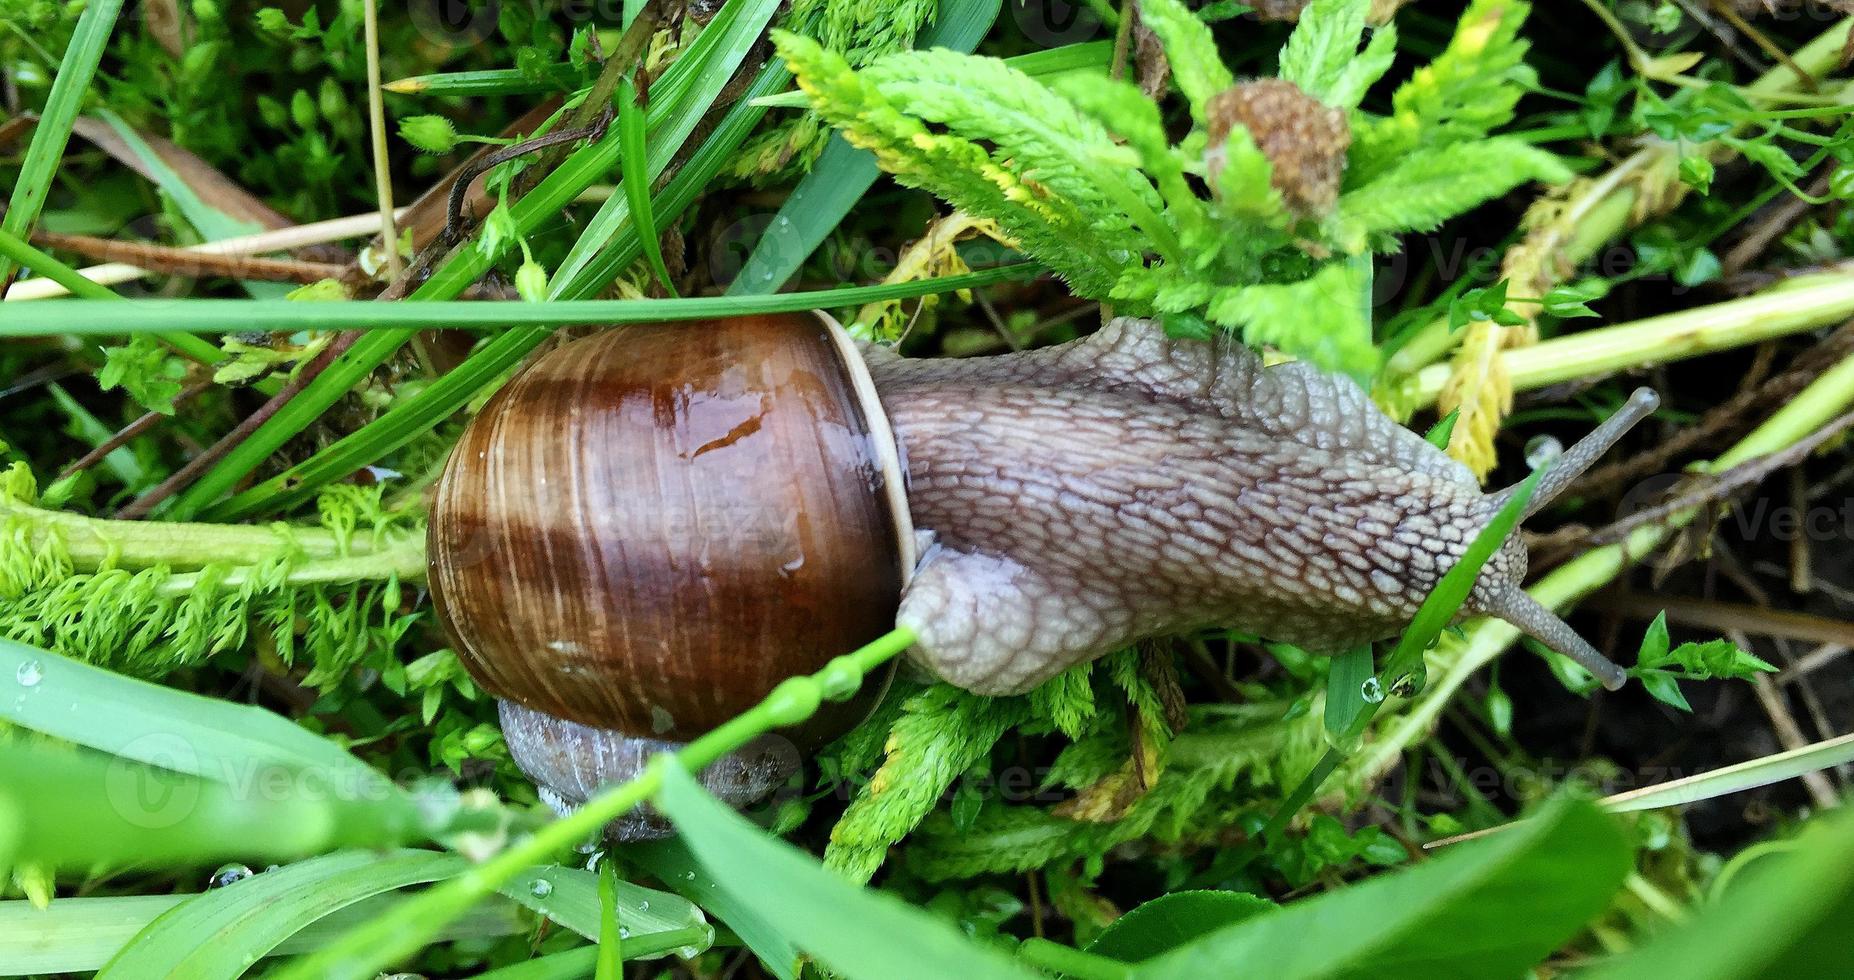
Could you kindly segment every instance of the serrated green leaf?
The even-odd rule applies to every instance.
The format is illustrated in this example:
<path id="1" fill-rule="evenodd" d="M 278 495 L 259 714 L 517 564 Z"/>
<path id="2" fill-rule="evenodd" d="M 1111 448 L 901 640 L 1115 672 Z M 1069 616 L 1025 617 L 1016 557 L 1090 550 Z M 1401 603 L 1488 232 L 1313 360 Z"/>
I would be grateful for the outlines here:
<path id="1" fill-rule="evenodd" d="M 1279 77 L 1294 83 L 1309 95 L 1330 105 L 1352 108 L 1357 100 L 1347 103 L 1341 99 L 1351 97 L 1351 91 L 1335 94 L 1348 69 L 1360 62 L 1359 49 L 1371 0 L 1314 0 L 1301 13 L 1298 24 L 1280 54 Z M 1377 72 L 1380 76 L 1388 67 L 1391 51 L 1379 50 L 1373 55 L 1374 61 L 1383 63 Z M 1357 88 L 1358 78 L 1347 82 L 1349 88 Z M 1357 95 L 1362 99 L 1362 88 L 1358 88 Z M 1368 72 L 1373 65 L 1359 70 Z"/>

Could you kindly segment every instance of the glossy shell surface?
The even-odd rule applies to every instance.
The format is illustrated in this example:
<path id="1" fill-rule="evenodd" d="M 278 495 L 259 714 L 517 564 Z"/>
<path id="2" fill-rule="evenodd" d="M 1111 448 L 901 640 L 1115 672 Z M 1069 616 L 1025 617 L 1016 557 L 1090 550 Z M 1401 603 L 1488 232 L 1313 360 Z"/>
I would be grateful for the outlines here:
<path id="1" fill-rule="evenodd" d="M 861 363 L 844 364 L 844 344 L 831 323 L 811 314 L 621 327 L 561 346 L 526 367 L 487 404 L 463 435 L 435 491 L 429 538 L 430 581 L 435 604 L 467 669 L 490 693 L 575 722 L 653 739 L 688 740 L 741 713 L 785 677 L 811 671 L 893 627 L 910 540 L 882 463 L 894 450 L 878 412 L 866 411 L 856 389 Z M 800 742 L 822 738 L 860 718 L 863 704 L 829 705 Z"/>

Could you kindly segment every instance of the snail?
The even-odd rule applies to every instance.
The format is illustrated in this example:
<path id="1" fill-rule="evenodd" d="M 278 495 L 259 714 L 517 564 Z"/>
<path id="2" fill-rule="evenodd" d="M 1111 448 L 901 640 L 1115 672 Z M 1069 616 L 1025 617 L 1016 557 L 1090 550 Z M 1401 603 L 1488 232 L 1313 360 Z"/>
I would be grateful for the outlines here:
<path id="1" fill-rule="evenodd" d="M 1513 491 L 1483 493 L 1469 470 L 1381 412 L 1356 383 L 1297 362 L 1268 367 L 1236 341 L 1172 339 L 1154 322 L 1119 318 L 1085 339 L 1038 350 L 971 359 L 914 359 L 853 341 L 821 313 L 628 326 L 566 344 L 532 361 L 470 423 L 435 490 L 428 549 L 433 600 L 467 670 L 499 699 L 511 754 L 557 807 L 581 803 L 599 784 L 631 776 L 646 755 L 694 737 L 756 703 L 774 684 L 901 625 L 915 632 L 913 659 L 936 677 L 982 695 L 1020 694 L 1069 667 L 1147 637 L 1207 626 L 1230 627 L 1326 654 L 1395 635 Z M 1485 565 L 1461 612 L 1502 618 L 1617 688 L 1624 673 L 1521 589 L 1527 552 L 1516 534 Z M 795 771 L 798 753 L 854 726 L 879 694 L 880 684 L 804 726 L 711 766 L 702 779 L 730 803 L 755 799 Z M 1546 471 L 1525 511 L 1536 514 L 1658 403 L 1645 388 Z M 612 832 L 624 837 L 660 831 L 648 815 Z"/>

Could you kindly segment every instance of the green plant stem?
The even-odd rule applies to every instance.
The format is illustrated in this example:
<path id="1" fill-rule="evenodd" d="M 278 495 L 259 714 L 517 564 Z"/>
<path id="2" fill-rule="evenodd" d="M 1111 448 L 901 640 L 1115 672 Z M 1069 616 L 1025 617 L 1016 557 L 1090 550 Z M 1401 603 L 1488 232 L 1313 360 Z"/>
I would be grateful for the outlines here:
<path id="1" fill-rule="evenodd" d="M 1015 263 L 969 273 L 914 281 L 757 296 L 692 297 L 669 299 L 556 301 L 547 303 L 458 301 L 386 303 L 351 301 L 304 303 L 285 301 L 200 299 L 170 301 L 126 311 L 116 303 L 105 308 L 82 300 L 35 304 L 17 313 L 10 311 L 0 337 L 184 330 L 194 332 L 329 330 L 369 330 L 388 338 L 400 338 L 424 329 L 546 326 L 681 321 L 754 313 L 797 312 L 967 289 L 1027 278 L 1041 269 L 1033 263 Z"/>
<path id="2" fill-rule="evenodd" d="M 96 300 L 120 301 L 125 299 L 107 288 L 90 280 L 75 269 L 61 262 L 16 236 L 0 229 L 0 255 L 16 264 L 30 269 L 62 286 L 75 296 Z M 162 340 L 184 355 L 202 364 L 211 365 L 224 359 L 224 353 L 210 342 L 183 331 L 170 331 L 159 334 Z M 107 327 L 113 318 L 105 313 L 98 326 Z M 121 312 L 119 306 L 110 312 Z M 105 328 L 97 333 L 110 333 Z"/>
<path id="3" fill-rule="evenodd" d="M 1123 980 L 1133 974 L 1133 965 L 1093 954 L 1045 939 L 1033 938 L 1024 941 L 1018 948 L 1018 956 L 1025 961 L 1049 972 L 1061 974 L 1081 980 Z"/>
<path id="4" fill-rule="evenodd" d="M 309 560 L 343 559 L 390 555 L 400 562 L 416 548 L 422 565 L 423 542 L 415 538 L 376 540 L 362 532 L 346 538 L 326 529 L 277 525 L 266 526 L 109 520 L 35 507 L 0 497 L 0 523 L 23 530 L 28 545 L 36 549 L 55 539 L 61 541 L 78 571 L 86 572 L 109 566 L 132 569 L 163 566 L 178 570 L 198 569 L 213 564 L 259 565 L 290 553 Z"/>
<path id="5" fill-rule="evenodd" d="M 1445 641 L 1432 658 L 1443 667 L 1441 674 L 1391 728 L 1348 766 L 1347 781 L 1353 787 L 1370 783 L 1395 764 L 1405 750 L 1425 736 L 1457 690 L 1474 674 L 1508 649 L 1519 637 L 1519 630 L 1501 620 L 1481 619 L 1470 624 L 1459 641 Z M 1809 436 L 1854 405 L 1854 358 L 1845 359 L 1825 373 L 1705 469 L 1717 471 L 1781 450 Z M 1588 551 L 1542 578 L 1527 591 L 1544 606 L 1560 611 L 1612 581 L 1634 562 L 1650 554 L 1675 531 L 1692 522 L 1701 511 L 1697 508 L 1673 514 L 1665 524 L 1638 527 L 1623 541 Z"/>
<path id="6" fill-rule="evenodd" d="M 1567 380 L 1679 360 L 1836 324 L 1854 315 L 1854 274 L 1838 272 L 1802 276 L 1754 296 L 1571 334 L 1529 346 L 1503 351 L 1500 355 L 1516 391 L 1532 390 Z M 1415 408 L 1433 404 L 1451 376 L 1448 364 L 1433 364 L 1418 372 L 1396 399 L 1399 405 Z"/>
<path id="7" fill-rule="evenodd" d="M 422 948 L 450 922 L 515 875 L 596 833 L 608 822 L 645 802 L 662 786 L 663 764 L 676 764 L 694 774 L 763 733 L 808 719 L 824 697 L 848 698 L 869 672 L 913 645 L 914 633 L 899 626 L 866 646 L 834 659 L 814 675 L 792 678 L 780 684 L 759 704 L 666 757 L 661 756 L 638 777 L 600 793 L 577 810 L 540 828 L 535 834 L 465 874 L 398 903 L 376 919 L 323 950 L 294 963 L 278 974 L 280 980 L 321 980 L 346 976 L 362 980 Z"/>

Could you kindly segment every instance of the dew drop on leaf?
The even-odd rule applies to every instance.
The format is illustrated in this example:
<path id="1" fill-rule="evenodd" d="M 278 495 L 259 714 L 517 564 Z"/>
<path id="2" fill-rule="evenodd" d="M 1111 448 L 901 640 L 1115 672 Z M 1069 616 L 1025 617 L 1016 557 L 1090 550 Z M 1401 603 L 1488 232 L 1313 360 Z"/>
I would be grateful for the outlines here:
<path id="1" fill-rule="evenodd" d="M 1525 446 L 1524 457 L 1528 467 L 1535 470 L 1541 468 L 1555 460 L 1562 454 L 1564 447 L 1556 437 L 1541 435 L 1529 439 Z"/>
<path id="2" fill-rule="evenodd" d="M 1381 703 L 1385 697 L 1384 689 L 1380 681 L 1375 676 L 1366 678 L 1362 684 L 1360 693 L 1363 700 L 1368 703 L 1375 704 Z"/>
<path id="3" fill-rule="evenodd" d="M 544 878 L 537 878 L 530 884 L 530 893 L 537 898 L 544 898 L 550 895 L 553 890 L 553 886 L 551 882 Z"/>
<path id="4" fill-rule="evenodd" d="M 15 675 L 17 683 L 24 687 L 35 687 L 42 681 L 44 673 L 42 664 L 37 660 L 27 660 L 19 665 Z"/>
<path id="5" fill-rule="evenodd" d="M 231 863 L 222 866 L 213 872 L 206 886 L 210 889 L 225 887 L 254 876 L 254 872 L 247 866 L 235 863 Z"/>

